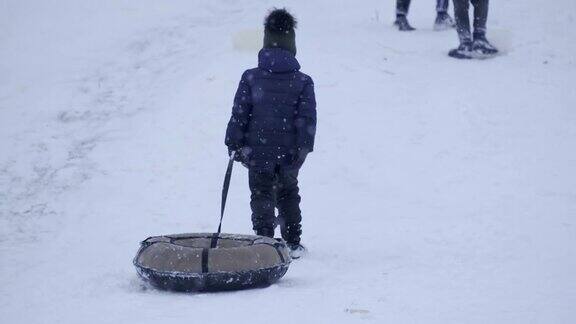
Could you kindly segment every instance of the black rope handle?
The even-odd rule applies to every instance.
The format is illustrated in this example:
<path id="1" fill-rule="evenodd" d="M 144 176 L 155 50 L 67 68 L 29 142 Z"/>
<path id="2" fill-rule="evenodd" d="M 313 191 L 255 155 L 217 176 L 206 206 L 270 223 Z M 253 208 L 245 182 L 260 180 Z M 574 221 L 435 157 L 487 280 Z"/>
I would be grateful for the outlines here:
<path id="1" fill-rule="evenodd" d="M 231 180 L 231 176 L 233 167 L 234 160 L 236 153 L 235 151 L 231 151 L 230 157 L 227 168 L 224 180 L 222 192 L 221 207 L 220 219 L 218 227 L 217 232 L 213 234 L 211 241 L 211 248 L 216 248 L 219 237 L 221 230 L 222 224 L 225 208 L 228 192 Z"/>

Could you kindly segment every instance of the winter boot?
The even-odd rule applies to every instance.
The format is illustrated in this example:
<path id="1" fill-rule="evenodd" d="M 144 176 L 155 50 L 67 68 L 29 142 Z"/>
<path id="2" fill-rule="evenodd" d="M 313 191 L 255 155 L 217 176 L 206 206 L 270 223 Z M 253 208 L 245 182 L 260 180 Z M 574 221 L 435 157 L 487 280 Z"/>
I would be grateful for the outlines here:
<path id="1" fill-rule="evenodd" d="M 399 14 L 396 19 L 394 23 L 394 27 L 395 26 L 401 31 L 411 31 L 415 30 L 409 23 L 405 15 L 401 15 Z"/>
<path id="2" fill-rule="evenodd" d="M 454 21 L 447 12 L 438 12 L 437 15 L 434 25 L 434 30 L 436 31 L 440 31 L 450 29 L 455 27 L 455 23 Z"/>
<path id="3" fill-rule="evenodd" d="M 298 259 L 304 256 L 307 252 L 307 250 L 302 244 L 298 243 L 287 243 L 289 250 L 290 257 L 293 259 Z"/>
<path id="4" fill-rule="evenodd" d="M 472 49 L 472 42 L 468 41 L 462 41 L 458 48 L 453 49 L 449 51 L 448 55 L 451 57 L 459 59 L 470 59 L 474 58 L 474 55 Z"/>
<path id="5" fill-rule="evenodd" d="M 498 49 L 491 44 L 490 44 L 486 38 L 484 33 L 474 33 L 474 39 L 472 45 L 472 51 L 482 56 L 492 56 L 497 54 L 498 53 Z"/>

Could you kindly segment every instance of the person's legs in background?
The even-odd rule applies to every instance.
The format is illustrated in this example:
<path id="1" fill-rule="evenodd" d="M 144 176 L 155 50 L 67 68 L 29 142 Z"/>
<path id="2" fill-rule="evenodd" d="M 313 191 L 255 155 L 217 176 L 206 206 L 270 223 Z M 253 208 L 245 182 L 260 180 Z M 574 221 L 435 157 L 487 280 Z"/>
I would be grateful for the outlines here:
<path id="1" fill-rule="evenodd" d="M 454 11 L 456 23 L 456 28 L 460 42 L 461 43 L 471 43 L 472 39 L 470 28 L 469 11 L 469 0 L 453 0 L 454 7 Z"/>
<path id="2" fill-rule="evenodd" d="M 407 16 L 411 1 L 412 0 L 396 0 L 396 19 L 394 23 L 395 26 L 401 31 L 409 31 L 416 30 L 408 23 Z"/>
<path id="3" fill-rule="evenodd" d="M 474 28 L 472 50 L 481 54 L 486 55 L 493 55 L 499 52 L 492 44 L 490 44 L 486 38 L 486 25 L 487 21 L 489 4 L 489 0 L 471 0 L 474 7 L 474 19 L 473 24 Z"/>
<path id="4" fill-rule="evenodd" d="M 434 30 L 444 30 L 449 29 L 454 27 L 454 22 L 448 13 L 449 0 L 437 0 L 436 9 L 437 14 L 434 25 Z"/>
<path id="5" fill-rule="evenodd" d="M 458 47 L 449 51 L 448 55 L 455 58 L 464 59 L 468 59 L 473 58 L 472 47 L 472 36 L 470 31 L 469 8 L 469 0 L 453 0 L 455 20 L 456 20 L 456 28 L 458 35 L 460 43 Z"/>

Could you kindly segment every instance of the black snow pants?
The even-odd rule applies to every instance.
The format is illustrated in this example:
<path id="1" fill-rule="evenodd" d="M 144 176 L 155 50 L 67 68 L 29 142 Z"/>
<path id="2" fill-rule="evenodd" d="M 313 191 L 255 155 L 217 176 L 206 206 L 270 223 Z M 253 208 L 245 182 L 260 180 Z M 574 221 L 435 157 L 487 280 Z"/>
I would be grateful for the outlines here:
<path id="1" fill-rule="evenodd" d="M 471 2 L 474 7 L 474 14 L 473 12 L 474 19 L 473 24 L 474 30 L 474 34 L 483 36 L 486 31 L 486 25 L 488 13 L 489 0 L 453 0 L 454 4 L 455 17 L 458 35 L 461 42 L 467 42 L 472 40 L 471 30 L 469 16 L 469 3 Z"/>
<path id="2" fill-rule="evenodd" d="M 396 11 L 397 15 L 407 15 L 410 7 L 411 0 L 396 0 Z M 447 12 L 448 8 L 449 0 L 437 0 L 436 5 L 436 11 L 440 13 L 441 12 Z"/>
<path id="3" fill-rule="evenodd" d="M 273 233 L 276 224 L 280 225 L 282 238 L 289 243 L 299 243 L 301 232 L 301 211 L 299 206 L 301 199 L 299 194 L 298 179 L 298 170 L 278 167 L 274 170 L 266 171 L 261 171 L 249 170 L 249 184 L 251 192 L 251 204 L 253 229 L 258 233 Z M 278 208 L 278 218 L 275 217 L 275 208 Z"/>

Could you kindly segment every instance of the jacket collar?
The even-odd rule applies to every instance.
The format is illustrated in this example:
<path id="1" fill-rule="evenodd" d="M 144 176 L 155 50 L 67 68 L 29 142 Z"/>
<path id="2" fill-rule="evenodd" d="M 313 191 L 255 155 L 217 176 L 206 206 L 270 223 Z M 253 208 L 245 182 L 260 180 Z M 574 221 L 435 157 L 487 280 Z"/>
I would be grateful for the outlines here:
<path id="1" fill-rule="evenodd" d="M 267 71 L 275 73 L 281 73 L 298 71 L 300 69 L 300 65 L 294 55 L 290 51 L 280 48 L 264 48 L 259 51 L 258 57 L 258 67 Z"/>

